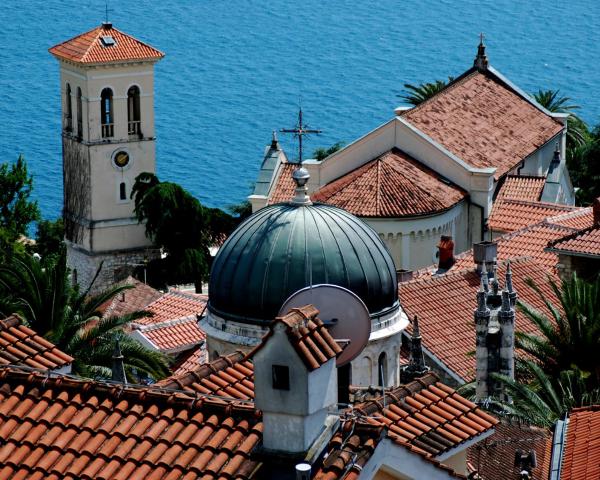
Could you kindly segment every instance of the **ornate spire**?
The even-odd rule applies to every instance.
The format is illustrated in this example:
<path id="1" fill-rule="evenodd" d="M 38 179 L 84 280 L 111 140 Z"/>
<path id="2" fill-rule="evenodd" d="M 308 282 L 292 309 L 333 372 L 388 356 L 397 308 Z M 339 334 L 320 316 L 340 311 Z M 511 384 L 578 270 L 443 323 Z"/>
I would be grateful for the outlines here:
<path id="1" fill-rule="evenodd" d="M 419 325 L 417 316 L 415 316 L 412 325 L 413 329 L 411 337 L 409 363 L 402 369 L 402 382 L 405 383 L 409 382 L 427 373 L 430 369 L 425 363 L 424 354 L 422 348 L 422 339 L 420 333 Z"/>
<path id="2" fill-rule="evenodd" d="M 485 293 L 489 293 L 489 279 L 487 271 L 487 268 L 485 263 L 482 264 L 481 277 L 481 287 Z"/>
<path id="3" fill-rule="evenodd" d="M 497 277 L 497 267 L 495 264 L 492 269 L 492 279 L 491 283 L 492 287 L 492 292 L 494 295 L 498 295 L 499 289 L 499 283 Z"/>
<path id="4" fill-rule="evenodd" d="M 508 260 L 505 275 L 505 288 L 508 293 L 512 293 L 514 292 L 512 280 L 512 275 L 511 264 Z"/>
<path id="5" fill-rule="evenodd" d="M 475 58 L 474 65 L 479 71 L 486 71 L 489 64 L 487 56 L 485 52 L 484 38 L 484 34 L 482 32 L 480 35 L 480 42 L 478 48 L 477 54 Z"/>
<path id="6" fill-rule="evenodd" d="M 486 286 L 485 275 L 481 275 L 480 287 L 477 293 L 477 313 L 488 313 L 489 311 L 486 300 L 487 293 L 486 292 Z"/>
<path id="7" fill-rule="evenodd" d="M 310 177 L 308 170 L 303 167 L 301 167 L 293 171 L 292 177 L 295 183 L 296 183 L 295 196 L 292 200 L 292 204 L 303 205 L 311 205 L 312 203 L 308 194 L 307 183 Z"/>
<path id="8" fill-rule="evenodd" d="M 511 304 L 509 294 L 507 290 L 503 290 L 502 293 L 502 299 L 501 312 L 502 312 L 506 313 L 511 311 Z"/>
<path id="9" fill-rule="evenodd" d="M 116 339 L 114 351 L 112 358 L 113 361 L 112 366 L 112 372 L 111 377 L 112 381 L 119 382 L 125 384 L 127 383 L 123 360 L 124 358 L 121 352 L 119 339 Z"/>

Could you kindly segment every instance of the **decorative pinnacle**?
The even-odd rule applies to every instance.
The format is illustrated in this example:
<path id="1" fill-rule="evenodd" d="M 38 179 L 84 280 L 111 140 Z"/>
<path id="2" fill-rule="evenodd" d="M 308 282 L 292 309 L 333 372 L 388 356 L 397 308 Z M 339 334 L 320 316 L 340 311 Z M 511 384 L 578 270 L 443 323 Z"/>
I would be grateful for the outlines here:
<path id="1" fill-rule="evenodd" d="M 412 337 L 415 338 L 419 338 L 421 337 L 420 332 L 418 320 L 418 317 L 415 315 L 412 323 L 413 329 Z"/>
<path id="2" fill-rule="evenodd" d="M 119 382 L 125 384 L 127 383 L 123 360 L 124 358 L 121 352 L 119 339 L 116 339 L 114 351 L 112 358 L 113 362 L 112 366 L 111 379 L 116 382 Z"/>
<path id="3" fill-rule="evenodd" d="M 474 62 L 474 66 L 480 71 L 486 71 L 489 64 L 487 56 L 485 52 L 484 35 L 482 32 L 480 35 L 480 42 L 478 48 L 477 54 Z"/>
<path id="4" fill-rule="evenodd" d="M 508 293 L 512 293 L 514 292 L 512 280 L 512 273 L 510 261 L 508 261 L 506 270 L 505 275 L 505 288 Z"/>
<path id="5" fill-rule="evenodd" d="M 481 280 L 480 287 L 477 293 L 477 312 L 484 313 L 488 311 L 486 300 L 486 292 L 484 278 L 482 275 Z"/>
<path id="6" fill-rule="evenodd" d="M 295 183 L 296 183 L 295 196 L 292 200 L 292 204 L 303 205 L 311 205 L 312 203 L 308 194 L 307 183 L 310 177 L 308 170 L 303 167 L 297 169 L 293 171 L 292 177 Z"/>
<path id="7" fill-rule="evenodd" d="M 509 293 L 507 290 L 503 290 L 502 293 L 502 302 L 501 311 L 504 312 L 510 312 L 511 310 L 511 303 L 509 295 Z"/>
<path id="8" fill-rule="evenodd" d="M 486 264 L 484 263 L 482 264 L 481 277 L 481 287 L 486 294 L 489 290 L 489 279 L 487 271 Z"/>
<path id="9" fill-rule="evenodd" d="M 280 149 L 277 136 L 277 133 L 274 129 L 272 132 L 272 136 L 271 149 L 278 150 Z"/>

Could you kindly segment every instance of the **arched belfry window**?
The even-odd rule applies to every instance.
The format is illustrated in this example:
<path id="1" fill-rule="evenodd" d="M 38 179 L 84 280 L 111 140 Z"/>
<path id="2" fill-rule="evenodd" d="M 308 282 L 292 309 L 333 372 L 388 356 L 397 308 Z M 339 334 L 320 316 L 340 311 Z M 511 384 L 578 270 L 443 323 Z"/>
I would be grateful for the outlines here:
<path id="1" fill-rule="evenodd" d="M 78 87 L 77 92 L 77 135 L 78 139 L 81 139 L 83 134 L 83 123 L 82 118 L 83 120 L 82 105 L 82 92 L 80 87 Z"/>
<path id="2" fill-rule="evenodd" d="M 141 135 L 141 124 L 140 101 L 140 91 L 139 87 L 135 86 L 131 86 L 128 91 L 128 131 L 129 135 Z"/>
<path id="3" fill-rule="evenodd" d="M 379 386 L 387 387 L 386 382 L 387 384 L 387 356 L 385 352 L 383 352 L 379 355 L 378 362 L 378 380 Z"/>
<path id="4" fill-rule="evenodd" d="M 101 115 L 102 137 L 105 138 L 114 137 L 113 108 L 113 91 L 109 88 L 104 88 L 101 93 Z"/>
<path id="5" fill-rule="evenodd" d="M 72 128 L 73 124 L 72 119 L 72 104 L 71 93 L 72 95 L 71 87 L 69 83 L 67 83 L 65 93 L 65 132 L 72 132 Z"/>

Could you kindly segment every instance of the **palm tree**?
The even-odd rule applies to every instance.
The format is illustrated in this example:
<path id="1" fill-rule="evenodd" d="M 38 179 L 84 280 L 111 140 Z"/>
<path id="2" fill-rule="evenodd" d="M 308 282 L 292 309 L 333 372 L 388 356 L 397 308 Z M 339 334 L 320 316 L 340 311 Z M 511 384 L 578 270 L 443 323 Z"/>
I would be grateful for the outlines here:
<path id="1" fill-rule="evenodd" d="M 574 408 L 598 404 L 600 400 L 600 388 L 588 390 L 586 383 L 586 375 L 578 369 L 563 371 L 554 377 L 549 376 L 532 360 L 520 359 L 521 370 L 527 372 L 528 382 L 492 373 L 493 378 L 501 382 L 505 391 L 511 398 L 512 402 L 503 402 L 494 398 L 486 399 L 482 406 L 488 410 L 498 415 L 517 419 L 533 425 L 552 428 L 557 421 Z M 458 389 L 459 393 L 473 400 L 475 396 L 475 382 L 464 385 Z"/>
<path id="2" fill-rule="evenodd" d="M 446 87 L 449 83 L 453 81 L 454 77 L 448 77 L 448 81 L 440 80 L 436 80 L 433 82 L 427 82 L 416 85 L 405 83 L 404 87 L 406 91 L 403 95 L 398 96 L 410 105 L 416 106 L 437 94 Z"/>
<path id="3" fill-rule="evenodd" d="M 570 97 L 560 96 L 560 90 L 540 90 L 532 95 L 537 102 L 547 110 L 554 113 L 568 113 L 567 124 L 567 148 L 568 152 L 572 152 L 576 148 L 586 144 L 590 136 L 589 130 L 585 122 L 576 115 L 574 111 L 579 109 L 579 106 L 570 103 Z"/>
<path id="4" fill-rule="evenodd" d="M 519 302 L 518 308 L 536 325 L 541 335 L 517 331 L 515 345 L 534 359 L 546 374 L 555 376 L 562 372 L 576 368 L 582 371 L 588 377 L 587 382 L 591 388 L 600 388 L 600 357 L 598 353 L 600 345 L 600 276 L 592 282 L 586 282 L 578 278 L 576 274 L 569 280 L 564 280 L 560 288 L 551 280 L 550 285 L 561 305 L 557 308 L 548 301 L 535 283 L 528 279 L 527 283 L 540 297 L 551 314 L 551 318 L 524 303 Z"/>
<path id="5" fill-rule="evenodd" d="M 28 255 L 16 257 L 0 268 L 0 314 L 7 316 L 16 312 L 37 332 L 74 358 L 73 373 L 84 376 L 96 378 L 110 378 L 114 345 L 119 339 L 127 375 L 131 379 L 142 374 L 158 379 L 168 375 L 168 363 L 166 357 L 158 352 L 147 349 L 138 342 L 125 334 L 124 327 L 140 317 L 148 316 L 150 312 L 140 311 L 121 316 L 102 317 L 101 306 L 131 286 L 123 285 L 114 286 L 96 295 L 89 295 L 89 289 L 82 293 L 70 285 L 66 263 L 66 256 L 63 252 L 54 263 L 45 265 Z"/>

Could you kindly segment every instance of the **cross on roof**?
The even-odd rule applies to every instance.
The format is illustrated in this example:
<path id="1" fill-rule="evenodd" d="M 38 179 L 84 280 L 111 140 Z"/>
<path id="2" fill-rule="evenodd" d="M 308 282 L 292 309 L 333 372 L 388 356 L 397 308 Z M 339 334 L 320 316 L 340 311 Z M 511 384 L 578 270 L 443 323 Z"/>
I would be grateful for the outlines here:
<path id="1" fill-rule="evenodd" d="M 283 133 L 290 133 L 294 134 L 294 137 L 298 139 L 299 154 L 299 158 L 298 163 L 302 166 L 303 156 L 303 137 L 309 134 L 319 134 L 323 132 L 321 130 L 313 129 L 309 129 L 307 125 L 303 123 L 303 114 L 302 109 L 300 106 L 298 117 L 298 122 L 294 129 L 281 129 L 280 131 Z"/>

